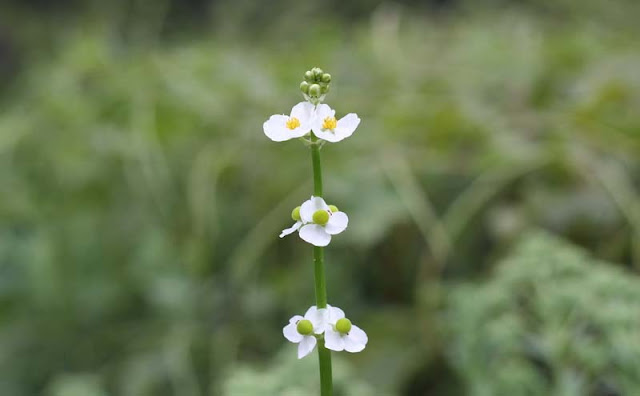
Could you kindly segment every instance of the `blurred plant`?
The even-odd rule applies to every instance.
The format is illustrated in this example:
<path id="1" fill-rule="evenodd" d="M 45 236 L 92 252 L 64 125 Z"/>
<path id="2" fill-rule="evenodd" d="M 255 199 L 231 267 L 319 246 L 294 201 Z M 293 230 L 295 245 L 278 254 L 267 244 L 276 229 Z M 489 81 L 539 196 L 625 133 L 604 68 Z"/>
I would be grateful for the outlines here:
<path id="1" fill-rule="evenodd" d="M 461 376 L 466 381 L 468 394 L 472 396 L 493 395 L 632 395 L 640 389 L 640 344 L 637 338 L 640 331 L 640 280 L 606 263 L 595 261 L 582 251 L 545 234 L 534 234 L 524 239 L 512 256 L 501 263 L 495 276 L 483 285 L 458 287 L 451 294 L 451 310 L 447 320 L 453 330 L 451 357 Z"/>

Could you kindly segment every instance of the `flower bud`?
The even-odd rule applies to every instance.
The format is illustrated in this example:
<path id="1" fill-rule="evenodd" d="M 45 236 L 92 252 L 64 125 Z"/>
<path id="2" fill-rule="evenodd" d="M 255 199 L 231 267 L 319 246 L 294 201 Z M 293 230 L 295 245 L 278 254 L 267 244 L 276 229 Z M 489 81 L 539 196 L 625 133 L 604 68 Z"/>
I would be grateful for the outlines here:
<path id="1" fill-rule="evenodd" d="M 300 211 L 301 207 L 299 206 L 295 208 L 294 208 L 291 214 L 292 219 L 296 221 L 301 221 Z"/>
<path id="2" fill-rule="evenodd" d="M 323 95 L 327 93 L 328 93 L 329 89 L 329 85 L 321 85 L 321 89 L 320 91 L 322 95 L 323 93 Z"/>
<path id="3" fill-rule="evenodd" d="M 326 225 L 329 219 L 329 213 L 325 210 L 319 210 L 315 212 L 314 213 L 312 217 L 313 222 L 320 225 Z"/>
<path id="4" fill-rule="evenodd" d="M 324 72 L 321 68 L 316 67 L 312 69 L 312 72 L 316 81 L 320 81 Z"/>
<path id="5" fill-rule="evenodd" d="M 331 82 L 331 75 L 328 73 L 323 73 L 321 77 L 321 81 L 328 84 L 329 83 Z"/>
<path id="6" fill-rule="evenodd" d="M 309 335 L 313 333 L 313 327 L 312 322 L 306 319 L 301 319 L 297 324 L 297 330 L 299 334 L 305 335 Z M 349 325 L 350 327 L 350 322 Z"/>
<path id="7" fill-rule="evenodd" d="M 310 83 L 314 81 L 314 73 L 311 71 L 306 71 L 304 75 L 304 79 L 308 82 L 310 82 Z"/>
<path id="8" fill-rule="evenodd" d="M 351 329 L 352 325 L 350 320 L 346 318 L 341 318 L 336 322 L 335 329 L 339 332 L 343 334 L 347 334 Z"/>
<path id="9" fill-rule="evenodd" d="M 332 213 L 338 212 L 340 210 L 336 207 L 338 206 L 333 205 L 329 205 L 329 207 Z"/>
<path id="10" fill-rule="evenodd" d="M 309 90 L 309 83 L 305 81 L 302 81 L 300 85 L 300 89 L 303 93 L 308 94 Z"/>
<path id="11" fill-rule="evenodd" d="M 321 92 L 321 88 L 320 85 L 316 84 L 312 84 L 309 88 L 308 94 L 313 97 L 317 97 L 320 96 Z"/>

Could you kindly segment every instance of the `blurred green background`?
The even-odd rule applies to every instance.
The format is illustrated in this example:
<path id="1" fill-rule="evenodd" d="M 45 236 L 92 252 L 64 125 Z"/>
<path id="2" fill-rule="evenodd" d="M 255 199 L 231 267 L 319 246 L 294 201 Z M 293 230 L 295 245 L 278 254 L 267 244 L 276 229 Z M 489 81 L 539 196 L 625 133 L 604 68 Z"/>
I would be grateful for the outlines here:
<path id="1" fill-rule="evenodd" d="M 280 240 L 277 234 L 291 223 L 289 212 L 312 193 L 310 153 L 297 141 L 275 144 L 262 133 L 262 121 L 302 100 L 298 87 L 305 70 L 317 65 L 334 75 L 328 102 L 340 116 L 356 111 L 363 121 L 352 138 L 323 148 L 326 197 L 350 215 L 350 226 L 326 250 L 329 299 L 368 332 L 370 341 L 363 354 L 334 354 L 336 395 L 567 395 L 640 395 L 640 18 L 640 2 L 633 0 L 485 0 L 273 2 L 180 0 L 63 1 L 15 0 L 0 4 L 0 395 L 95 396 L 315 395 L 318 388 L 316 356 L 299 361 L 280 331 L 291 316 L 314 304 L 311 248 L 294 236 Z"/>

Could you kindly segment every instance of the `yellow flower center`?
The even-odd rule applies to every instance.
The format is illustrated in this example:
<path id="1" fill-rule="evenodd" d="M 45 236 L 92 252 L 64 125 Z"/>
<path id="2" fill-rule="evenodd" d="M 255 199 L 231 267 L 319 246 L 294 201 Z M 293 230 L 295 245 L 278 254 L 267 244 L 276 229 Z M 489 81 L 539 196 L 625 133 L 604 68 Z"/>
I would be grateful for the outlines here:
<path id="1" fill-rule="evenodd" d="M 322 127 L 323 129 L 327 129 L 331 130 L 335 129 L 337 125 L 337 121 L 335 117 L 326 117 L 324 120 Z"/>
<path id="2" fill-rule="evenodd" d="M 286 123 L 286 127 L 291 130 L 293 130 L 300 126 L 300 121 L 296 118 L 295 117 L 291 117 Z"/>

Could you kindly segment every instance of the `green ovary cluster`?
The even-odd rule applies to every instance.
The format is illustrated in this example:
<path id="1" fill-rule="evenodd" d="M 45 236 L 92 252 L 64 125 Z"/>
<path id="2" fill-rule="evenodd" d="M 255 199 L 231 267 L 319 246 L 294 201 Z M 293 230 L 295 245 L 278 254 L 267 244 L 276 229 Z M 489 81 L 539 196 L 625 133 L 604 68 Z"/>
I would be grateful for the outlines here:
<path id="1" fill-rule="evenodd" d="M 303 319 L 304 320 L 300 320 L 297 324 L 297 332 L 303 335 L 309 335 L 313 333 L 313 326 L 311 322 L 309 320 Z"/>
<path id="2" fill-rule="evenodd" d="M 342 334 L 348 334 L 352 327 L 351 321 L 349 319 L 345 318 L 341 318 L 336 322 L 335 329 Z"/>
<path id="3" fill-rule="evenodd" d="M 301 218 L 300 213 L 301 207 L 299 206 L 295 208 L 294 208 L 291 214 L 292 219 L 295 221 L 301 221 Z"/>
<path id="4" fill-rule="evenodd" d="M 328 212 L 325 210 L 319 210 L 315 212 L 314 213 L 312 217 L 313 222 L 320 225 L 326 225 L 328 221 L 330 216 Z"/>

